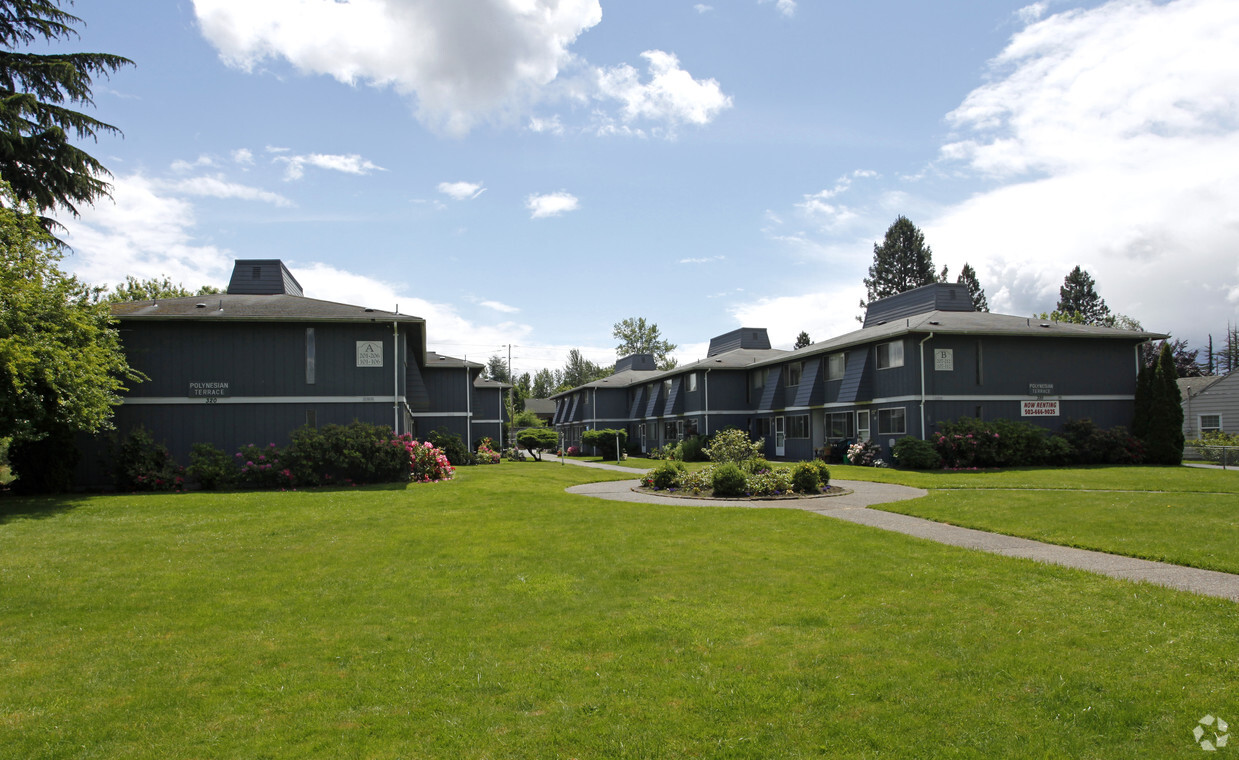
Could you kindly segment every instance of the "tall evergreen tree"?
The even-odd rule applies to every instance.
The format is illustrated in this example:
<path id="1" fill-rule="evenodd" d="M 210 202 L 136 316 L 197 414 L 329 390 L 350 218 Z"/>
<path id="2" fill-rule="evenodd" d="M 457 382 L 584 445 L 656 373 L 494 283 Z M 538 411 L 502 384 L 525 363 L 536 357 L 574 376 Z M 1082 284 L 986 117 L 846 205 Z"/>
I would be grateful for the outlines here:
<path id="1" fill-rule="evenodd" d="M 1211 334 L 1209 334 L 1208 339 L 1206 355 L 1206 364 L 1205 375 L 1210 376 L 1214 375 L 1215 371 L 1213 340 Z"/>
<path id="2" fill-rule="evenodd" d="M 1156 368 L 1155 364 L 1142 364 L 1138 373 L 1134 404 L 1134 414 L 1131 429 L 1132 434 L 1143 442 L 1148 436 L 1152 401 Z"/>
<path id="3" fill-rule="evenodd" d="M 971 297 L 973 304 L 974 310 L 980 312 L 989 312 L 988 303 L 984 291 L 980 284 L 975 271 L 968 263 L 965 263 L 956 282 L 965 286 Z"/>
<path id="4" fill-rule="evenodd" d="M 73 109 L 92 105 L 92 77 L 107 75 L 133 63 L 122 56 L 100 53 L 19 53 L 16 48 L 59 42 L 78 37 L 79 18 L 60 9 L 61 0 L 0 0 L 0 177 L 9 183 L 19 202 L 30 202 L 40 214 L 59 208 L 78 216 L 78 205 L 109 195 L 108 172 L 99 161 L 71 143 L 70 139 L 97 139 L 98 133 L 119 134 L 118 128 Z M 42 217 L 45 228 L 55 225 L 52 220 Z"/>
<path id="5" fill-rule="evenodd" d="M 561 384 L 558 390 L 563 391 L 610 376 L 611 371 L 600 366 L 584 357 L 578 349 L 571 349 L 561 375 Z"/>
<path id="6" fill-rule="evenodd" d="M 866 287 L 868 302 L 905 292 L 937 281 L 930 247 L 925 244 L 924 235 L 910 220 L 900 215 L 888 229 L 881 245 L 874 243 L 874 260 L 868 271 L 868 276 L 863 281 Z M 867 302 L 861 302 L 862 309 L 866 306 Z"/>
<path id="7" fill-rule="evenodd" d="M 792 350 L 797 350 L 811 345 L 812 341 L 807 331 L 801 331 L 797 337 Z"/>
<path id="8" fill-rule="evenodd" d="M 1060 290 L 1060 297 L 1055 311 L 1064 315 L 1079 315 L 1083 324 L 1092 325 L 1110 326 L 1113 322 L 1110 310 L 1103 299 L 1096 292 L 1094 280 L 1087 272 L 1077 265 L 1065 278 Z"/>
<path id="9" fill-rule="evenodd" d="M 1146 460 L 1149 464 L 1176 465 L 1181 464 L 1184 441 L 1181 396 L 1177 382 L 1177 372 L 1170 344 L 1163 344 L 1154 373 L 1150 398 L 1147 433 L 1144 439 Z"/>

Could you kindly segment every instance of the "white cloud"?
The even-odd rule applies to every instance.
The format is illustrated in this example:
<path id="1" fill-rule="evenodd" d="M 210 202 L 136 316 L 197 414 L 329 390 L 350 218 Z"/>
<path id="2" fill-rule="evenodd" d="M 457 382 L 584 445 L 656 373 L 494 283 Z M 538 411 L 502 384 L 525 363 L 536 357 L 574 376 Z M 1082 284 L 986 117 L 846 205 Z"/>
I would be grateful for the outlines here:
<path id="1" fill-rule="evenodd" d="M 777 348 L 791 348 L 799 332 L 806 330 L 817 342 L 859 329 L 860 325 L 855 318 L 861 311 L 857 305 L 865 295 L 865 288 L 857 281 L 857 285 L 840 285 L 821 292 L 776 297 L 743 302 L 729 309 L 738 325 L 767 328 L 772 345 Z"/>
<path id="2" fill-rule="evenodd" d="M 491 309 L 505 313 L 515 313 L 521 310 L 517 307 L 511 306 L 503 303 L 491 300 L 481 301 L 480 305 L 484 306 Z"/>
<path id="3" fill-rule="evenodd" d="M 456 182 L 441 182 L 437 187 L 439 192 L 448 196 L 457 201 L 470 200 L 476 198 L 485 191 L 485 187 L 480 183 L 474 183 L 463 181 Z"/>
<path id="4" fill-rule="evenodd" d="M 285 179 L 290 180 L 295 180 L 303 177 L 306 165 L 322 169 L 357 175 L 364 175 L 374 171 L 386 171 L 382 167 L 378 166 L 356 154 L 341 155 L 337 154 L 311 154 L 307 155 L 277 156 L 273 161 L 286 164 Z"/>
<path id="5" fill-rule="evenodd" d="M 717 256 L 704 257 L 684 258 L 679 260 L 678 263 L 683 264 L 702 264 L 725 260 L 726 257 L 722 255 L 715 255 Z"/>
<path id="6" fill-rule="evenodd" d="M 196 160 L 192 161 L 179 160 L 173 161 L 170 167 L 173 171 L 180 172 L 185 172 L 192 171 L 199 168 L 213 166 L 215 162 L 210 156 L 204 155 L 200 155 Z"/>
<path id="7" fill-rule="evenodd" d="M 1078 263 L 1092 273 L 1111 308 L 1139 319 L 1149 329 L 1171 331 L 1194 342 L 1235 318 L 1230 294 L 1239 293 L 1239 152 L 1239 59 L 1233 54 L 1239 43 L 1239 4 L 1222 0 L 1180 0 L 1163 4 L 1132 0 L 1050 16 L 1018 33 L 993 63 L 995 79 L 969 94 L 948 119 L 962 134 L 943 147 L 943 162 L 1004 180 L 1004 184 L 945 211 L 923 227 L 939 258 L 946 253 L 956 270 L 966 260 L 973 264 L 992 293 L 991 307 L 1021 314 L 1053 307 L 1064 274 Z"/>
<path id="8" fill-rule="evenodd" d="M 704 14 L 715 10 L 713 6 L 700 3 L 698 3 L 693 6 L 697 13 Z"/>
<path id="9" fill-rule="evenodd" d="M 254 165 L 254 160 L 253 153 L 249 149 L 242 148 L 233 151 L 231 155 L 234 162 L 241 165 Z"/>
<path id="10" fill-rule="evenodd" d="M 774 0 L 777 11 L 788 18 L 794 15 L 797 7 L 796 0 Z M 760 4 L 767 4 L 773 0 L 759 0 Z"/>
<path id="11" fill-rule="evenodd" d="M 649 121 L 665 125 L 666 132 L 672 136 L 679 125 L 686 124 L 704 125 L 712 121 L 724 110 L 732 106 L 732 98 L 723 93 L 718 82 L 713 79 L 696 80 L 680 66 L 678 58 L 673 54 L 658 50 L 650 50 L 641 54 L 647 61 L 650 79 L 643 84 L 636 69 L 626 64 L 596 71 L 598 90 L 602 97 L 619 101 L 622 105 L 621 117 L 624 122 Z"/>
<path id="12" fill-rule="evenodd" d="M 280 194 L 236 183 L 228 182 L 220 176 L 201 176 L 168 183 L 167 188 L 186 195 L 261 201 L 283 207 L 291 207 L 295 205 L 291 200 Z"/>
<path id="13" fill-rule="evenodd" d="M 579 199 L 566 192 L 560 191 L 552 193 L 538 195 L 534 194 L 527 197 L 526 202 L 526 207 L 531 213 L 531 218 L 536 219 L 557 216 L 570 211 L 576 211 L 579 207 Z"/>
<path id="14" fill-rule="evenodd" d="M 1035 2 L 1018 10 L 1017 15 L 1021 22 L 1028 24 L 1035 22 L 1043 17 L 1048 7 L 1047 2 Z"/>
<path id="15" fill-rule="evenodd" d="M 193 0 L 201 31 L 228 64 L 249 71 L 267 60 L 284 59 L 303 72 L 327 75 L 349 84 L 364 83 L 416 96 L 417 112 L 422 122 L 460 136 L 482 121 L 521 111 L 571 60 L 569 48 L 580 34 L 599 23 L 603 15 L 598 0 L 352 0 L 348 3 L 295 0 Z"/>
<path id="16" fill-rule="evenodd" d="M 563 135 L 565 130 L 559 115 L 554 115 L 548 118 L 531 117 L 528 124 L 528 128 L 531 132 L 538 133 L 544 133 L 556 135 Z"/>

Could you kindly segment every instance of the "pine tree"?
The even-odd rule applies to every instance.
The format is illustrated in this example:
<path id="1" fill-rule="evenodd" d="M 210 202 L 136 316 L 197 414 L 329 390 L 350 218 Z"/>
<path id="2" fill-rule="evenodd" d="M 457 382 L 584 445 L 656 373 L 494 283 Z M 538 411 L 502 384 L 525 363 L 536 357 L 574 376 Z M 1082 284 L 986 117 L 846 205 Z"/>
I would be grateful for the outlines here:
<path id="1" fill-rule="evenodd" d="M 806 331 L 801 331 L 797 337 L 792 350 L 797 350 L 809 346 L 812 342 L 810 337 Z"/>
<path id="2" fill-rule="evenodd" d="M 972 299 L 974 310 L 980 312 L 989 312 L 988 303 L 984 291 L 980 284 L 975 271 L 968 263 L 965 263 L 956 282 L 965 286 L 969 293 Z"/>
<path id="3" fill-rule="evenodd" d="M 52 53 L 36 54 L 16 51 L 17 47 L 61 42 L 79 36 L 75 28 L 82 20 L 58 8 L 59 0 L 0 0 L 0 177 L 9 183 L 19 202 L 30 202 L 40 214 L 58 208 L 78 216 L 77 204 L 90 203 L 109 194 L 108 170 L 97 160 L 71 143 L 70 139 L 97 139 L 98 133 L 119 134 L 118 128 L 65 106 L 92 106 L 92 77 L 108 75 L 133 62 L 120 56 L 100 53 Z M 41 218 L 46 229 L 56 225 L 52 220 Z"/>
<path id="4" fill-rule="evenodd" d="M 1206 355 L 1206 365 L 1205 376 L 1213 376 L 1215 371 L 1213 342 L 1211 334 L 1209 334 Z"/>
<path id="5" fill-rule="evenodd" d="M 1066 315 L 1079 315 L 1082 319 L 1083 324 L 1090 325 L 1111 326 L 1113 321 L 1109 308 L 1095 290 L 1095 284 L 1091 276 L 1077 265 L 1065 278 L 1060 290 L 1060 298 L 1054 311 Z"/>
<path id="6" fill-rule="evenodd" d="M 908 219 L 901 214 L 887 230 L 883 243 L 874 245 L 874 260 L 868 271 L 869 275 L 863 281 L 866 287 L 868 302 L 905 292 L 937 281 L 930 247 L 925 244 L 923 233 Z M 867 304 L 862 301 L 862 309 Z"/>

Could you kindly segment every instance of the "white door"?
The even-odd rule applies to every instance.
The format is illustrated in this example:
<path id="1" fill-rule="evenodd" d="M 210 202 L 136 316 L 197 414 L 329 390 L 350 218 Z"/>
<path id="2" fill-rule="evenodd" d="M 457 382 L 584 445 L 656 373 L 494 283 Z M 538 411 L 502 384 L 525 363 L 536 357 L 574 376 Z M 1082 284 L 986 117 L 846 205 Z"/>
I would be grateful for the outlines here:
<path id="1" fill-rule="evenodd" d="M 775 419 L 775 456 L 780 457 L 785 456 L 785 429 L 783 416 L 777 416 Z"/>
<path id="2" fill-rule="evenodd" d="M 857 411 L 856 416 L 857 440 L 861 442 L 869 441 L 870 437 L 870 411 Z"/>

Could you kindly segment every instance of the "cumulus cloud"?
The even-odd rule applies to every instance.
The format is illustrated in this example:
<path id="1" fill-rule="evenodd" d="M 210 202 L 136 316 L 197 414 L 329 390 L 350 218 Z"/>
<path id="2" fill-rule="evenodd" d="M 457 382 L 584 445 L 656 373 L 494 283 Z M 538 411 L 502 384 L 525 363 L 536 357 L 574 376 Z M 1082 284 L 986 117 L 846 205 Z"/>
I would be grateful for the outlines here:
<path id="1" fill-rule="evenodd" d="M 254 165 L 254 160 L 253 153 L 249 149 L 242 148 L 233 151 L 231 155 L 234 162 L 241 165 Z"/>
<path id="2" fill-rule="evenodd" d="M 758 0 L 762 4 L 767 4 L 773 1 L 778 12 L 787 17 L 794 16 L 797 6 L 796 0 Z"/>
<path id="3" fill-rule="evenodd" d="M 520 110 L 537 90 L 552 82 L 571 59 L 569 48 L 580 34 L 599 23 L 603 15 L 598 0 L 352 0 L 348 3 L 295 0 L 193 0 L 200 29 L 228 64 L 249 71 L 269 60 L 284 59 L 303 72 L 330 76 L 344 83 L 391 87 L 403 94 L 416 96 L 417 113 L 424 122 L 451 134 L 463 135 L 479 122 Z"/>
<path id="4" fill-rule="evenodd" d="M 216 163 L 212 157 L 205 155 L 200 155 L 196 160 L 192 161 L 180 160 L 173 161 L 169 168 L 176 172 L 189 172 L 200 168 L 213 166 Z"/>
<path id="5" fill-rule="evenodd" d="M 714 7 L 710 5 L 701 3 L 698 3 L 693 6 L 695 11 L 700 14 L 704 14 L 713 11 Z"/>
<path id="6" fill-rule="evenodd" d="M 722 255 L 715 255 L 717 256 L 703 257 L 682 258 L 677 262 L 681 264 L 705 264 L 725 260 L 726 257 Z"/>
<path id="7" fill-rule="evenodd" d="M 479 302 L 481 305 L 491 309 L 505 313 L 515 313 L 521 310 L 517 307 L 513 306 L 496 301 L 489 300 Z"/>
<path id="8" fill-rule="evenodd" d="M 278 155 L 272 160 L 286 165 L 285 174 L 285 179 L 294 180 L 302 178 L 307 166 L 350 174 L 363 175 L 376 171 L 386 170 L 357 154 L 340 155 L 328 154 L 309 154 L 288 156 Z"/>
<path id="9" fill-rule="evenodd" d="M 997 295 L 991 306 L 1021 314 L 1052 307 L 1064 274 L 1078 263 L 1090 271 L 1111 307 L 1140 320 L 1147 327 L 1198 340 L 1233 317 L 1235 298 L 1239 298 L 1239 215 L 1239 60 L 1232 54 L 1239 42 L 1239 4 L 1217 0 L 1181 0 L 1164 4 L 1134 0 L 1053 15 L 1020 30 L 992 63 L 992 80 L 970 93 L 948 119 L 959 134 L 942 149 L 943 163 L 1001 180 L 1001 184 L 945 211 L 924 227 L 936 253 L 971 262 Z"/>
<path id="10" fill-rule="evenodd" d="M 643 83 L 637 70 L 626 64 L 597 71 L 597 85 L 601 97 L 618 101 L 621 105 L 621 120 L 627 122 L 648 121 L 666 125 L 667 132 L 673 133 L 678 126 L 685 124 L 703 125 L 712 121 L 724 110 L 733 106 L 731 97 L 723 93 L 718 82 L 713 79 L 697 80 L 680 67 L 678 58 L 673 54 L 658 50 L 650 50 L 641 54 L 647 62 L 649 80 Z"/>
<path id="11" fill-rule="evenodd" d="M 865 288 L 858 282 L 854 285 L 839 285 L 820 292 L 767 298 L 739 303 L 731 308 L 730 312 L 738 325 L 767 328 L 773 347 L 790 349 L 800 331 L 806 331 L 818 340 L 834 337 L 859 329 L 860 325 L 854 318 L 860 310 L 855 306 L 865 295 Z"/>
<path id="12" fill-rule="evenodd" d="M 531 218 L 536 219 L 557 216 L 570 211 L 575 211 L 580 207 L 578 198 L 566 192 L 560 191 L 541 195 L 535 194 L 526 197 L 526 207 L 531 213 Z"/>
<path id="13" fill-rule="evenodd" d="M 260 201 L 283 207 L 291 207 L 295 205 L 291 200 L 279 194 L 253 187 L 227 181 L 221 176 L 199 176 L 169 183 L 165 186 L 178 193 L 187 195 Z"/>
<path id="14" fill-rule="evenodd" d="M 484 186 L 480 183 L 474 183 L 463 181 L 456 182 L 442 182 L 438 184 L 437 188 L 440 193 L 447 195 L 456 201 L 471 200 L 482 194 L 485 190 Z"/>

